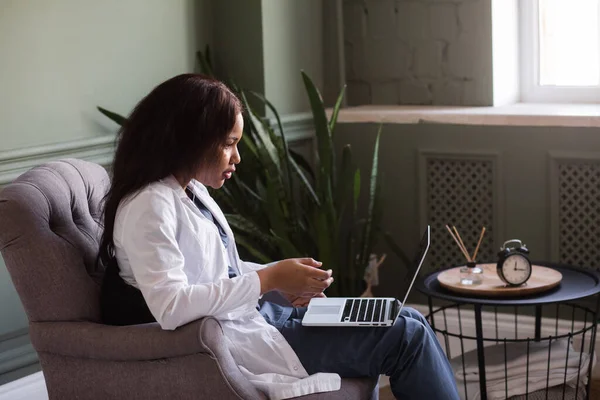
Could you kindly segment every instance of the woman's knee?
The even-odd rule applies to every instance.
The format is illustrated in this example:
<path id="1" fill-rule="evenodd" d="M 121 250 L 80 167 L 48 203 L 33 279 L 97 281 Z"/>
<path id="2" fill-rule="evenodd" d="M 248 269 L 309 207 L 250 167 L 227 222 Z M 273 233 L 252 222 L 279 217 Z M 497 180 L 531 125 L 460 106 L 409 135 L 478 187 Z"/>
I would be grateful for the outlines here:
<path id="1" fill-rule="evenodd" d="M 428 330 L 426 325 L 426 321 L 422 321 L 418 318 L 415 318 L 410 314 L 402 312 L 398 318 L 392 329 L 395 331 L 395 336 L 405 342 L 420 341 L 424 340 L 428 334 Z"/>
<path id="2" fill-rule="evenodd" d="M 415 319 L 419 321 L 424 324 L 428 323 L 427 322 L 425 318 L 420 312 L 415 309 L 411 307 L 403 307 L 400 314 L 401 315 Z"/>

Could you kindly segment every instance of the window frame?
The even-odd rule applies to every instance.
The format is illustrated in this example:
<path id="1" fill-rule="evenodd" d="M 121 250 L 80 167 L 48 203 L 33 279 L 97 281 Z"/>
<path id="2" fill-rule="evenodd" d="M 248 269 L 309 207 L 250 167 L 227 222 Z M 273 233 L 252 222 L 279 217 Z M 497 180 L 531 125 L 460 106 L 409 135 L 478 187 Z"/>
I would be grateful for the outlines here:
<path id="1" fill-rule="evenodd" d="M 600 85 L 591 87 L 567 86 L 539 86 L 539 0 L 519 0 L 520 6 L 519 10 L 520 66 L 520 94 L 521 102 L 528 103 L 600 103 Z"/>

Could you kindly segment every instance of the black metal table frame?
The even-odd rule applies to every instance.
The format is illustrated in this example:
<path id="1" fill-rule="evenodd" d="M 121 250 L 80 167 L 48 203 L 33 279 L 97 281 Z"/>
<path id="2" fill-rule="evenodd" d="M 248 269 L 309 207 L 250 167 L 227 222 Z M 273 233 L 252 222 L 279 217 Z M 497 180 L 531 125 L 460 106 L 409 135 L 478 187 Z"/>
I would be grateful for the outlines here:
<path id="1" fill-rule="evenodd" d="M 512 306 L 535 306 L 535 326 L 534 341 L 542 341 L 541 332 L 542 306 L 560 303 L 547 294 L 549 293 L 553 295 L 560 291 L 564 283 L 549 292 L 527 297 L 525 301 L 513 298 L 507 299 L 500 298 L 468 297 L 459 295 L 442 288 L 443 291 L 429 289 L 426 284 L 428 280 L 437 279 L 437 275 L 445 269 L 434 272 L 420 280 L 417 285 L 417 289 L 428 296 L 429 318 L 433 330 L 439 332 L 435 327 L 433 316 L 434 312 L 433 297 L 452 301 L 458 304 L 468 304 L 474 307 L 476 343 L 477 354 L 478 358 L 479 379 L 481 400 L 487 400 L 484 342 L 493 340 L 483 338 L 483 331 L 482 310 L 483 306 L 494 306 L 499 307 Z M 575 296 L 571 296 L 570 300 L 578 300 L 596 295 L 596 308 L 592 311 L 593 315 L 591 334 L 590 354 L 593 356 L 595 349 L 596 332 L 600 305 L 600 274 L 596 271 L 591 269 L 572 266 L 561 266 L 560 264 L 536 262 L 535 265 L 543 265 L 555 268 L 563 273 L 563 280 L 565 275 L 564 270 L 571 270 L 591 276 L 596 280 L 596 287 L 592 290 L 584 290 Z M 593 363 L 590 359 L 588 370 L 588 380 L 586 388 L 586 397 L 589 398 L 591 382 L 591 372 Z M 550 301 L 542 301 L 546 297 Z"/>

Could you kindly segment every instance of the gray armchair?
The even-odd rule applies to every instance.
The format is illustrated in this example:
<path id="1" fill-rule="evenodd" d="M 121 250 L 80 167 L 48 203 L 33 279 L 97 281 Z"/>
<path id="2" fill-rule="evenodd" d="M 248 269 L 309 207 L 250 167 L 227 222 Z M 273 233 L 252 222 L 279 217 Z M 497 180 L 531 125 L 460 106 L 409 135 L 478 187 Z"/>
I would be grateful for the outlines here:
<path id="1" fill-rule="evenodd" d="M 102 230 L 101 201 L 109 186 L 109 176 L 101 166 L 80 160 L 68 159 L 42 165 L 23 174 L 0 193 L 0 251 L 28 316 L 31 341 L 39 356 L 50 399 L 266 399 L 240 372 L 226 346 L 219 322 L 211 317 L 197 320 L 174 331 L 164 331 L 156 324 L 117 327 L 100 323 L 100 287 L 103 271 L 96 268 L 96 257 Z M 343 379 L 341 391 L 303 396 L 306 400 L 329 399 L 377 399 L 376 379 Z"/>

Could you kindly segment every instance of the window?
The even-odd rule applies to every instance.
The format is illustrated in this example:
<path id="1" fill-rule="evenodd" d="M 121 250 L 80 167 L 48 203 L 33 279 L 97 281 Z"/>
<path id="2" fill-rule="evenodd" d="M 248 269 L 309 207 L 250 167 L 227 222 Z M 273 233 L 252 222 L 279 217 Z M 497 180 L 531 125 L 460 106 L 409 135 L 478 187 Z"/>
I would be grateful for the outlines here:
<path id="1" fill-rule="evenodd" d="M 600 0 L 519 0 L 521 5 L 521 101 L 526 102 L 561 102 L 565 103 L 576 102 L 588 103 L 600 101 Z"/>

